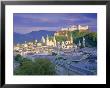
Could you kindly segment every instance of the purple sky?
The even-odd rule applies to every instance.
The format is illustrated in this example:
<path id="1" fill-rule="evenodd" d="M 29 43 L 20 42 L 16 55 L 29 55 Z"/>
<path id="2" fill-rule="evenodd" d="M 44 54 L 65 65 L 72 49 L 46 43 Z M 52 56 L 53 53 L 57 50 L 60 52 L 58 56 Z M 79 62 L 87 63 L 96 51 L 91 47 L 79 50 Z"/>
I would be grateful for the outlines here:
<path id="1" fill-rule="evenodd" d="M 14 32 L 23 34 L 28 33 L 34 31 L 45 30 L 54 31 L 58 30 L 63 27 L 69 27 L 71 25 L 75 25 L 73 24 L 79 25 L 77 24 L 84 25 L 88 25 L 89 27 L 92 31 L 96 31 L 97 29 L 97 14 L 95 13 L 14 13 L 13 17 L 14 23 Z"/>

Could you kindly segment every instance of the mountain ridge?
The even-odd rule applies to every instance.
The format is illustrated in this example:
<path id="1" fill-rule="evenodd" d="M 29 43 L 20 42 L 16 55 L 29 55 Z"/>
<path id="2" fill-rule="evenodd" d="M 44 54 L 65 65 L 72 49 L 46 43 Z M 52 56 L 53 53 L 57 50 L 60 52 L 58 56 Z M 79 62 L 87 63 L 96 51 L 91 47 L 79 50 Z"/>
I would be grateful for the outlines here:
<path id="1" fill-rule="evenodd" d="M 15 44 L 18 43 L 24 43 L 26 40 L 27 42 L 36 40 L 40 41 L 43 35 L 46 39 L 46 37 L 47 35 L 52 36 L 54 35 L 55 31 L 41 30 L 37 31 L 33 31 L 29 33 L 23 34 L 18 33 L 14 32 L 13 34 L 14 38 L 14 40 L 13 40 Z"/>

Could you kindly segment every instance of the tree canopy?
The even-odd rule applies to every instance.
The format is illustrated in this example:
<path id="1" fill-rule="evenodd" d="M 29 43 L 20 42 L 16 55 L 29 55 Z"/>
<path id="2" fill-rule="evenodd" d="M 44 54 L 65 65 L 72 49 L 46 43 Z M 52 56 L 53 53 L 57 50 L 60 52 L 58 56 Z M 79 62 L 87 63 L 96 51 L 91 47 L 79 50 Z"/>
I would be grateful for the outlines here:
<path id="1" fill-rule="evenodd" d="M 83 36 L 86 40 L 84 41 L 86 42 L 86 46 L 89 47 L 96 47 L 97 45 L 97 33 L 95 32 L 90 32 L 86 31 L 84 32 L 80 32 L 77 30 L 72 32 L 73 39 L 75 44 L 78 44 L 79 40 L 82 42 L 83 40 Z"/>
<path id="2" fill-rule="evenodd" d="M 70 37 L 72 33 L 73 41 L 76 45 L 77 44 L 79 43 L 79 39 L 81 43 L 83 40 L 83 36 L 86 40 L 85 39 L 86 45 L 88 47 L 96 47 L 97 45 L 97 33 L 96 32 L 82 31 L 82 32 L 78 30 L 74 30 L 76 31 L 73 31 L 69 33 L 68 34 Z M 67 37 L 66 36 L 62 36 L 58 35 L 60 36 L 56 36 L 56 40 L 60 42 L 68 40 L 67 39 Z"/>
<path id="3" fill-rule="evenodd" d="M 26 59 L 27 58 L 23 58 L 22 62 L 20 62 L 21 64 L 16 70 L 15 68 L 14 74 L 17 75 L 54 75 L 55 73 L 55 67 L 50 61 L 50 60 L 43 58 L 45 59 L 41 58 L 43 59 L 38 58 L 37 57 L 34 61 Z"/>

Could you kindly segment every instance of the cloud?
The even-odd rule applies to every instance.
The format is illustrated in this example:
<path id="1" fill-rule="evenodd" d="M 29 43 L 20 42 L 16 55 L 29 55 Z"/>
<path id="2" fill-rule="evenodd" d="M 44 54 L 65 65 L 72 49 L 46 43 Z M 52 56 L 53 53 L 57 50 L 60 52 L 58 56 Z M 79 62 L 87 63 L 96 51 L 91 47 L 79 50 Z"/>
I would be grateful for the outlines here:
<path id="1" fill-rule="evenodd" d="M 58 30 L 58 28 L 63 27 L 67 27 L 71 25 L 75 24 L 79 25 L 77 24 L 84 25 L 88 25 L 92 28 L 94 25 L 94 28 L 97 28 L 97 16 L 96 16 L 97 14 L 88 13 L 82 14 L 84 13 L 15 13 L 14 16 L 14 31 L 17 32 L 22 33 L 26 33 L 36 30 L 34 31 L 41 30 Z"/>
<path id="2" fill-rule="evenodd" d="M 47 18 L 31 18 L 27 17 L 29 18 L 24 18 L 32 22 L 51 22 L 51 20 Z"/>
<path id="3" fill-rule="evenodd" d="M 30 14 L 26 13 L 28 14 L 24 14 L 20 13 L 22 14 L 14 14 L 15 17 L 19 17 L 20 19 L 24 21 L 27 20 L 33 22 L 31 21 L 36 22 L 50 22 L 48 23 L 53 22 L 54 22 L 55 19 L 50 16 L 49 16 L 48 17 L 46 13 L 41 14 L 39 13 L 36 14 L 32 13 L 34 14 Z M 48 16 L 49 15 L 50 15 L 49 13 Z M 43 16 L 43 14 L 44 14 L 44 15 Z"/>

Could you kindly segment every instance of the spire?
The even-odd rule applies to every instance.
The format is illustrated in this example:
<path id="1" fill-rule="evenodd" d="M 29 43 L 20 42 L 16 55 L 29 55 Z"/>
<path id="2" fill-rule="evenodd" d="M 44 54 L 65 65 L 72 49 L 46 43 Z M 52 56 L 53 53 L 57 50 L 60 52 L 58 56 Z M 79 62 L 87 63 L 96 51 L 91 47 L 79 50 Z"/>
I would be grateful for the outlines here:
<path id="1" fill-rule="evenodd" d="M 49 43 L 49 38 L 47 34 L 46 41 L 46 45 L 50 44 Z"/>
<path id="2" fill-rule="evenodd" d="M 53 40 L 54 42 L 54 46 L 56 46 L 56 40 L 55 35 Z"/>
<path id="3" fill-rule="evenodd" d="M 48 34 L 47 37 L 48 39 Z"/>
<path id="4" fill-rule="evenodd" d="M 54 36 L 53 40 L 56 41 L 55 36 Z"/>
<path id="5" fill-rule="evenodd" d="M 72 33 L 70 39 L 71 39 L 71 43 L 73 43 L 73 40 Z"/>
<path id="6" fill-rule="evenodd" d="M 37 40 L 34 41 L 37 43 Z"/>
<path id="7" fill-rule="evenodd" d="M 48 35 L 47 35 L 46 39 L 48 42 L 49 38 Z"/>
<path id="8" fill-rule="evenodd" d="M 66 35 L 64 36 L 68 37 L 67 31 L 66 30 Z"/>
<path id="9" fill-rule="evenodd" d="M 85 47 L 85 38 L 83 36 L 83 47 Z"/>
<path id="10" fill-rule="evenodd" d="M 81 45 L 81 43 L 79 39 L 79 48 Z"/>
<path id="11" fill-rule="evenodd" d="M 41 40 L 43 44 L 44 42 L 45 44 L 45 39 L 43 35 Z"/>

